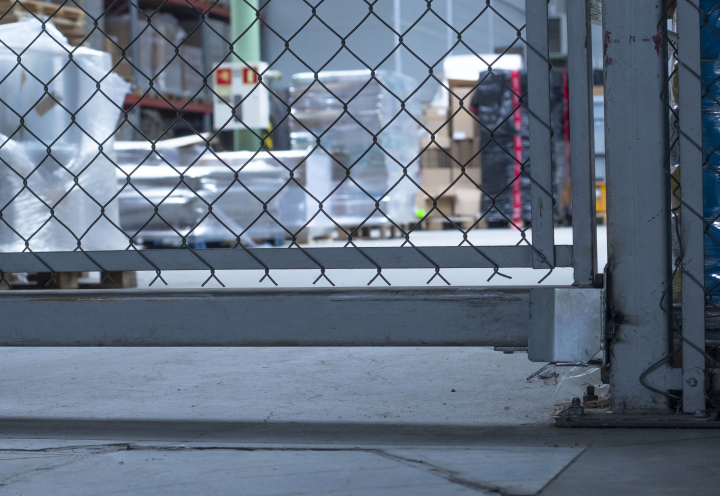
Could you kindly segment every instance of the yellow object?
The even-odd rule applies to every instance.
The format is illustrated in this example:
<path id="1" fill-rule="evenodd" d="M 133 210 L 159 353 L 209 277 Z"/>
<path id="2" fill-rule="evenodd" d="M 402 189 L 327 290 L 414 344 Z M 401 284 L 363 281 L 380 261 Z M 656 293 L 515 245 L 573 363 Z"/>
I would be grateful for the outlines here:
<path id="1" fill-rule="evenodd" d="M 596 213 L 606 213 L 607 209 L 606 194 L 606 182 L 596 182 L 595 187 L 596 185 Z"/>
<path id="2" fill-rule="evenodd" d="M 262 134 L 263 138 L 264 148 L 268 150 L 272 150 L 274 149 L 274 145 L 273 140 L 271 134 L 273 130 L 273 128 L 272 124 L 269 124 L 267 131 L 263 130 Z"/>

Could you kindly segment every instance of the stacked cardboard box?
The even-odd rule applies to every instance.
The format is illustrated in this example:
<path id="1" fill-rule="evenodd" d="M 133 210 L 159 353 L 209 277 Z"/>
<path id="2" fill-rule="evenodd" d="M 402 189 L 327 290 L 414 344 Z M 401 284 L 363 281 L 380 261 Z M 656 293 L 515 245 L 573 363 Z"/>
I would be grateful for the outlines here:
<path id="1" fill-rule="evenodd" d="M 416 204 L 428 213 L 432 208 L 433 202 L 437 200 L 437 207 L 442 213 L 435 211 L 430 213 L 430 219 L 441 219 L 445 217 L 466 220 L 475 219 L 479 216 L 482 193 L 479 187 L 481 181 L 479 125 L 469 110 L 470 100 L 473 88 L 466 82 L 451 81 L 448 105 L 428 108 L 425 113 L 425 126 L 435 134 L 435 140 L 428 138 L 422 140 L 421 145 L 423 152 L 421 156 L 421 183 L 424 189 L 432 198 L 421 192 L 417 195 Z"/>

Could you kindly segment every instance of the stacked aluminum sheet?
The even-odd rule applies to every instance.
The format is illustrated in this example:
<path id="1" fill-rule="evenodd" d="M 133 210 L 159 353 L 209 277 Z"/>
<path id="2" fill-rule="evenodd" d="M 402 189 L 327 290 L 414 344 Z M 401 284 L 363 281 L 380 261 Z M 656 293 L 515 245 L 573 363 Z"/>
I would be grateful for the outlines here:
<path id="1" fill-rule="evenodd" d="M 246 243 L 255 241 L 288 239 L 295 235 L 306 237 L 305 231 L 311 228 L 316 236 L 319 230 L 328 230 L 333 226 L 325 216 L 318 216 L 309 227 L 303 228 L 318 211 L 318 202 L 313 198 L 321 198 L 329 193 L 330 162 L 327 156 L 296 151 L 260 152 L 245 151 L 217 153 L 205 151 L 198 160 L 198 150 L 173 148 L 149 150 L 146 143 L 139 143 L 136 149 L 123 142 L 123 150 L 118 150 L 118 183 L 124 188 L 119 198 L 121 225 L 127 234 L 154 244 L 180 245 L 183 238 L 199 247 L 207 243 Z"/>
<path id="2" fill-rule="evenodd" d="M 381 225 L 389 223 L 388 216 L 397 224 L 410 223 L 414 217 L 416 188 L 410 179 L 417 179 L 419 168 L 416 158 L 419 152 L 419 125 L 410 115 L 420 115 L 419 101 L 410 98 L 403 109 L 400 99 L 406 99 L 417 86 L 411 78 L 389 71 L 378 71 L 373 78 L 369 70 L 320 72 L 317 83 L 312 73 L 294 75 L 289 97 L 293 104 L 290 125 L 292 147 L 297 150 L 316 149 L 320 138 L 320 148 L 330 154 L 333 163 L 332 186 L 340 186 L 332 196 L 327 209 L 331 217 L 343 227 L 356 227 L 360 225 Z M 352 171 L 349 178 L 346 173 L 346 168 Z M 404 177 L 404 166 L 408 173 Z"/>

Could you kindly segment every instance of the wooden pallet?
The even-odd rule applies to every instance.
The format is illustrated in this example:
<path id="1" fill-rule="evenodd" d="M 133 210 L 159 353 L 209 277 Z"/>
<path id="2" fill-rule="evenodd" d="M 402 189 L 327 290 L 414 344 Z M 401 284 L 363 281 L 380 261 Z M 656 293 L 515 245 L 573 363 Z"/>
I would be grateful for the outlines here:
<path id="1" fill-rule="evenodd" d="M 343 227 L 343 229 L 337 228 L 337 239 L 341 241 L 346 241 L 349 233 L 352 233 L 353 240 L 362 239 L 390 239 L 403 236 L 402 232 L 394 226 L 390 224 L 391 225 L 371 226 L 363 226 L 358 228 L 357 226 Z M 374 229 L 379 229 L 380 233 L 379 238 L 372 238 L 371 234 Z M 407 225 L 399 225 L 406 233 L 410 227 Z"/>
<path id="2" fill-rule="evenodd" d="M 77 289 L 112 289 L 131 288 L 137 286 L 137 281 L 136 272 L 130 271 L 111 271 L 109 274 L 114 283 L 108 280 L 103 283 L 81 283 L 80 279 L 87 276 L 87 272 L 56 272 L 53 281 L 51 273 L 33 273 L 27 275 L 27 281 L 14 274 L 6 274 L 6 278 L 13 290 Z M 2 282 L 0 289 L 11 289 Z"/>
<path id="3" fill-rule="evenodd" d="M 422 228 L 428 230 L 455 230 L 457 226 L 464 230 L 467 230 L 476 227 L 488 227 L 486 222 L 481 226 L 480 223 L 476 226 L 477 219 L 471 216 L 449 216 L 450 221 L 444 217 L 440 216 L 430 216 L 423 223 Z"/>
<path id="4" fill-rule="evenodd" d="M 36 16 L 42 20 L 49 19 L 63 35 L 67 37 L 71 45 L 77 45 L 85 36 L 85 13 L 80 8 L 66 6 L 34 0 L 0 0 L 0 24 L 4 24 L 16 22 L 22 18 Z"/>
<path id="5" fill-rule="evenodd" d="M 301 233 L 296 236 L 296 242 L 299 244 L 310 244 L 333 241 L 332 235 L 328 234 L 314 236 L 310 236 L 303 234 L 305 233 Z"/>

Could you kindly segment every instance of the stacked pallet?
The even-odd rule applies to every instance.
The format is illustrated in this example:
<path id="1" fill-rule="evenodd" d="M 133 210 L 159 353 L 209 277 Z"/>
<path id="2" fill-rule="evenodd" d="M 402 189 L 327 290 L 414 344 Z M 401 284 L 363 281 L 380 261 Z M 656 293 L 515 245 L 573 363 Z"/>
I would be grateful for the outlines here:
<path id="1" fill-rule="evenodd" d="M 59 5 L 35 0 L 0 0 L 0 24 L 16 22 L 25 17 L 36 17 L 42 20 L 49 19 L 68 40 L 71 45 L 77 45 L 82 42 L 85 36 L 85 14 L 80 8 Z"/>

